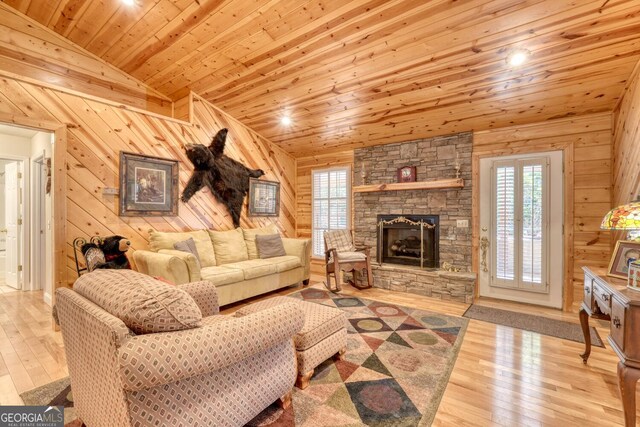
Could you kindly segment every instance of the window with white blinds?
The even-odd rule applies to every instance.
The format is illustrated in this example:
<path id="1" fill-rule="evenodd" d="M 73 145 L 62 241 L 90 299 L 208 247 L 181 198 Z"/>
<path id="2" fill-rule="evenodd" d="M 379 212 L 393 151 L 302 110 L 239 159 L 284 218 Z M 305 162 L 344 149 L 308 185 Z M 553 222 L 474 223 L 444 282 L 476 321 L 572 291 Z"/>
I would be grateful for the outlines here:
<path id="1" fill-rule="evenodd" d="M 312 234 L 313 256 L 324 257 L 324 232 L 329 230 L 348 229 L 350 218 L 350 195 L 351 191 L 350 168 L 346 167 L 312 171 Z"/>
<path id="2" fill-rule="evenodd" d="M 548 241 L 547 235 L 548 221 L 547 205 L 548 171 L 548 158 L 521 159 L 494 161 L 493 170 L 493 212 L 492 216 L 493 242 L 493 266 L 492 285 L 497 286 L 540 291 L 547 291 L 547 262 L 546 257 Z"/>

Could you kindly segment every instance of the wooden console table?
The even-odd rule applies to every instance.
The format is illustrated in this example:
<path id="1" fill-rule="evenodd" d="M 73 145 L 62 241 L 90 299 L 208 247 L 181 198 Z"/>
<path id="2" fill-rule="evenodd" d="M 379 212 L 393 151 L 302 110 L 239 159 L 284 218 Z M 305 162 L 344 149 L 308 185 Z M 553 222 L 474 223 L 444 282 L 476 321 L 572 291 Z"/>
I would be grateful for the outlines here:
<path id="1" fill-rule="evenodd" d="M 604 269 L 583 267 L 584 273 L 584 296 L 579 315 L 585 341 L 585 353 L 581 355 L 583 363 L 587 363 L 591 349 L 591 343 L 589 327 L 589 317 L 610 320 L 610 333 L 608 341 L 620 360 L 617 367 L 618 381 L 623 407 L 626 427 L 634 427 L 636 419 L 636 407 L 635 396 L 636 385 L 640 375 L 640 292 L 628 289 L 625 280 L 607 277 Z"/>

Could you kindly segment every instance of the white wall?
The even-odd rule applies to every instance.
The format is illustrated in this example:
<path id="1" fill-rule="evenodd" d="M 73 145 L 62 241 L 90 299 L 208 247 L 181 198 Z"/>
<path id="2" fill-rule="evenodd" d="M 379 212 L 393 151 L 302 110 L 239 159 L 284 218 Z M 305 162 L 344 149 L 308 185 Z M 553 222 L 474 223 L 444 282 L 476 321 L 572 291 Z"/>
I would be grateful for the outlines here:
<path id="1" fill-rule="evenodd" d="M 27 137 L 7 134 L 3 132 L 0 132 L 0 159 L 7 158 L 13 158 L 17 157 L 22 158 L 29 157 L 31 153 L 31 140 Z M 4 177 L 3 175 L 1 186 L 2 190 L 2 194 L 0 194 L 0 211 L 2 212 L 0 222 L 0 229 L 5 229 L 5 220 Z M 0 256 L 0 278 L 4 279 L 5 265 L 4 252 Z M 5 249 L 6 233 L 0 233 L 0 249 Z M 9 161 L 0 160 L 0 170 L 4 173 L 4 165 L 11 162 Z"/>
<path id="2" fill-rule="evenodd" d="M 4 168 L 6 164 L 10 163 L 10 161 L 0 159 L 0 230 L 4 230 L 6 228 L 5 221 L 5 199 L 4 190 L 5 181 Z M 6 257 L 5 249 L 6 245 L 6 232 L 0 232 L 0 281 L 4 280 L 6 267 L 5 261 Z"/>
<path id="3" fill-rule="evenodd" d="M 52 222 L 53 218 L 52 213 L 52 192 L 45 196 L 45 215 L 46 229 L 45 233 L 46 239 L 46 260 L 38 260 L 40 252 L 36 252 L 37 248 L 32 248 L 33 259 L 37 262 L 46 262 L 45 274 L 47 279 L 41 286 L 44 292 L 45 301 L 51 303 L 52 277 Z M 35 178 L 35 171 L 32 169 L 36 167 L 33 161 L 44 154 L 45 157 L 52 158 L 53 149 L 52 144 L 52 133 L 39 132 L 33 136 L 30 142 L 31 148 L 30 154 L 31 160 L 32 174 Z M 31 207 L 35 207 L 34 198 L 39 195 L 33 194 Z M 35 183 L 32 178 L 32 189 Z M 34 223 L 34 229 L 37 225 Z"/>
<path id="4" fill-rule="evenodd" d="M 34 168 L 39 166 L 34 164 L 33 160 L 43 155 L 52 159 L 53 148 L 52 143 L 52 134 L 21 128 L 17 128 L 7 125 L 0 125 L 0 158 L 25 158 L 25 171 L 29 171 L 24 182 L 28 189 L 26 201 L 30 208 L 34 207 L 34 199 L 36 195 L 33 190 L 34 180 L 30 178 L 34 175 Z M 23 244 L 29 248 L 31 260 L 45 265 L 45 273 L 46 279 L 45 283 L 25 283 L 23 289 L 43 289 L 45 302 L 51 303 L 52 277 L 52 226 L 53 214 L 52 193 L 45 196 L 45 219 L 46 253 L 44 261 L 38 248 L 31 244 L 32 235 L 37 236 L 39 229 L 33 223 L 35 232 L 30 233 L 25 229 Z M 2 220 L 4 224 L 4 193 L 0 194 L 0 208 L 2 212 Z M 30 225 L 34 218 L 33 212 L 26 212 Z M 4 261 L 0 267 L 4 270 Z M 0 164 L 0 168 L 4 169 L 4 165 Z"/>
<path id="5" fill-rule="evenodd" d="M 30 157 L 31 153 L 31 140 L 30 138 L 0 133 L 0 158 L 7 156 L 12 157 L 16 156 L 21 157 Z"/>

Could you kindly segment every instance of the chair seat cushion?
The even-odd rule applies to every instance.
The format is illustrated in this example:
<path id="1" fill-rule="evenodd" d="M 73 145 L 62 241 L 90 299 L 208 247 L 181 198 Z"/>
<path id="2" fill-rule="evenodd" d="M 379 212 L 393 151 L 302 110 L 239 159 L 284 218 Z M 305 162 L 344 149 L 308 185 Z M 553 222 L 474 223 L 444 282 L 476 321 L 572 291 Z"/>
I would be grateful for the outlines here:
<path id="1" fill-rule="evenodd" d="M 130 329 L 137 334 L 178 331 L 200 326 L 202 314 L 196 303 L 188 293 L 178 287 L 162 282 L 151 277 L 131 270 L 99 269 L 81 276 L 75 283 L 73 289 L 79 294 L 121 320 Z"/>
<path id="2" fill-rule="evenodd" d="M 234 263 L 224 264 L 222 267 L 227 269 L 240 271 L 244 274 L 244 279 L 248 280 L 273 274 L 277 272 L 276 264 L 275 264 L 269 260 L 254 259 L 256 260 L 248 260 Z"/>
<path id="3" fill-rule="evenodd" d="M 214 267 L 207 267 L 201 269 L 201 276 L 202 280 L 207 280 L 211 282 L 216 286 L 220 286 L 238 282 L 245 281 L 243 271 L 235 269 L 230 269 L 223 267 L 212 266 Z"/>
<path id="4" fill-rule="evenodd" d="M 312 347 L 329 336 L 345 328 L 347 320 L 345 314 L 339 309 L 319 304 L 302 301 L 288 297 L 274 297 L 257 303 L 251 304 L 238 310 L 235 314 L 237 316 L 243 316 L 289 302 L 296 302 L 305 314 L 305 322 L 302 328 L 294 338 L 294 343 L 297 351 L 303 351 Z"/>
<path id="5" fill-rule="evenodd" d="M 360 261 L 364 261 L 366 260 L 366 256 L 364 253 L 360 252 L 338 252 L 338 261 L 341 262 L 348 262 L 352 261 L 355 262 Z"/>

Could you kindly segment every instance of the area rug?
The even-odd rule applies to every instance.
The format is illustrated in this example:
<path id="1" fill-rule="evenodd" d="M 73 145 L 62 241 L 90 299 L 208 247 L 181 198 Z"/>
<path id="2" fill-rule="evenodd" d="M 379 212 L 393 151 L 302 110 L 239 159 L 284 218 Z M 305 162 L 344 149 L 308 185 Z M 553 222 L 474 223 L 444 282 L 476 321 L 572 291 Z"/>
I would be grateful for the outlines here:
<path id="1" fill-rule="evenodd" d="M 580 324 L 547 318 L 545 317 L 504 310 L 474 304 L 470 306 L 463 315 L 463 317 L 487 322 L 510 327 L 577 342 L 584 343 L 584 337 Z M 605 347 L 597 331 L 594 327 L 590 327 L 591 341 L 593 346 Z"/>
<path id="2" fill-rule="evenodd" d="M 348 343 L 344 360 L 336 361 L 329 359 L 317 368 L 306 390 L 294 389 L 291 406 L 283 411 L 275 403 L 246 425 L 250 427 L 383 426 L 426 426 L 431 424 L 443 395 L 456 359 L 468 322 L 465 318 L 444 315 L 311 288 L 294 293 L 290 297 L 339 308 L 344 311 L 348 320 Z M 67 399 L 62 404 L 72 406 L 72 396 L 69 383 L 55 382 L 24 394 L 32 404 L 51 405 L 50 396 Z M 71 423 L 76 416 L 70 410 L 65 412 L 65 422 Z M 32 396 L 39 396 L 34 403 Z M 40 389 L 49 389 L 44 394 Z"/>

